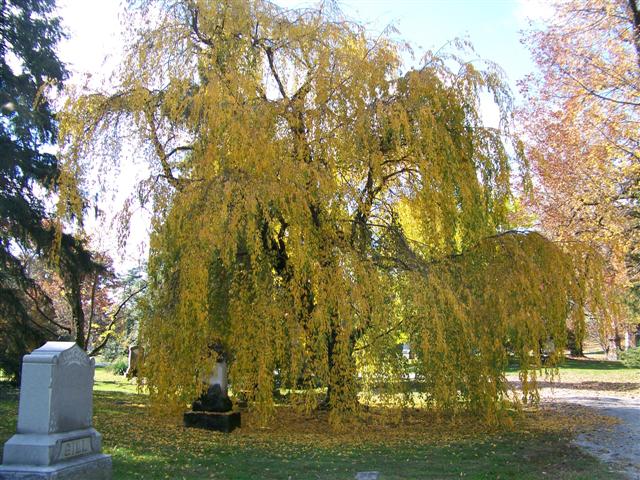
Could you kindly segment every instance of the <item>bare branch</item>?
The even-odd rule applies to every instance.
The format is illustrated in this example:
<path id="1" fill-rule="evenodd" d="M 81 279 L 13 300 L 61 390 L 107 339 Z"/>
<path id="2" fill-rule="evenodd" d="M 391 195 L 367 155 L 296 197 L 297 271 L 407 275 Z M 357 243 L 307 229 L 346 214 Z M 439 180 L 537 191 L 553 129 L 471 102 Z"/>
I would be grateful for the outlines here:
<path id="1" fill-rule="evenodd" d="M 120 303 L 116 310 L 113 314 L 110 322 L 105 331 L 104 337 L 98 346 L 97 346 L 87 355 L 92 356 L 97 355 L 105 346 L 107 342 L 114 332 L 113 327 L 115 324 L 121 311 L 130 300 L 143 291 L 149 286 L 146 284 L 139 289 L 131 293 L 124 301 Z"/>
<path id="2" fill-rule="evenodd" d="M 288 99 L 286 91 L 278 73 L 275 66 L 274 54 L 273 50 L 271 46 L 263 45 L 263 49 L 266 53 L 269 65 L 270 70 L 278 86 L 279 91 L 283 98 Z"/>

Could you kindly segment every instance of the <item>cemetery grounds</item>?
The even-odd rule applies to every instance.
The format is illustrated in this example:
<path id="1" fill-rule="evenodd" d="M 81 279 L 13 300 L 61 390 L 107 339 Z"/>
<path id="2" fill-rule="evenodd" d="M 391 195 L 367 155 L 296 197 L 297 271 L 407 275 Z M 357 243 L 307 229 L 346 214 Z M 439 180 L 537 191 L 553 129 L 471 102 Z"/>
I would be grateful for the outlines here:
<path id="1" fill-rule="evenodd" d="M 97 368 L 94 392 L 94 426 L 103 436 L 103 452 L 113 456 L 114 479 L 281 479 L 286 480 L 353 479 L 358 471 L 378 471 L 380 480 L 403 479 L 445 479 L 462 478 L 485 479 L 609 479 L 637 478 L 640 466 L 616 450 L 637 445 L 640 422 L 632 425 L 607 407 L 619 401 L 624 405 L 640 402 L 640 370 L 626 368 L 618 362 L 570 359 L 560 370 L 560 377 L 554 385 L 544 384 L 541 406 L 536 409 L 525 409 L 500 429 L 486 429 L 474 418 L 441 419 L 419 410 L 391 411 L 387 409 L 371 409 L 364 420 L 342 432 L 331 431 L 322 412 L 307 416 L 295 413 L 285 405 L 277 406 L 275 419 L 269 428 L 261 428 L 250 412 L 242 412 L 243 427 L 230 434 L 183 428 L 180 418 L 159 418 L 151 416 L 146 395 L 138 392 L 136 385 L 104 367 Z M 0 444 L 4 443 L 15 431 L 19 390 L 0 380 Z M 516 370 L 509 372 L 509 379 L 517 385 Z"/>

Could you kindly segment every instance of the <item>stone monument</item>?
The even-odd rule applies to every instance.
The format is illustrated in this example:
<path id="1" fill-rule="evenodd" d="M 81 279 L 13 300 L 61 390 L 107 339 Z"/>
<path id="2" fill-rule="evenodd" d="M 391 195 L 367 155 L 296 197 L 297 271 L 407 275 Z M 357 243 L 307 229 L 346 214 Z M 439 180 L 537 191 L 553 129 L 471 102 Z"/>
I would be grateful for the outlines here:
<path id="1" fill-rule="evenodd" d="M 126 378 L 130 379 L 138 376 L 138 368 L 140 348 L 136 345 L 129 347 L 128 362 L 128 366 L 126 372 L 125 371 Z"/>
<path id="2" fill-rule="evenodd" d="M 356 475 L 355 480 L 378 480 L 379 476 L 379 472 L 375 471 L 369 471 L 365 472 L 357 472 Z"/>
<path id="3" fill-rule="evenodd" d="M 110 456 L 101 453 L 101 436 L 92 426 L 93 404 L 92 398 L 94 373 L 94 360 L 73 342 L 49 342 L 23 358 L 17 429 L 17 433 L 4 444 L 3 463 L 0 467 L 0 480 L 36 479 L 59 480 L 110 480 L 112 467 Z"/>
<path id="4" fill-rule="evenodd" d="M 227 369 L 227 363 L 222 359 L 218 359 L 213 370 L 206 380 L 207 385 L 207 389 L 198 400 L 194 401 L 192 405 L 192 410 L 185 413 L 183 418 L 185 426 L 209 429 L 228 433 L 241 425 L 241 413 L 232 411 L 232 403 L 228 396 Z"/>

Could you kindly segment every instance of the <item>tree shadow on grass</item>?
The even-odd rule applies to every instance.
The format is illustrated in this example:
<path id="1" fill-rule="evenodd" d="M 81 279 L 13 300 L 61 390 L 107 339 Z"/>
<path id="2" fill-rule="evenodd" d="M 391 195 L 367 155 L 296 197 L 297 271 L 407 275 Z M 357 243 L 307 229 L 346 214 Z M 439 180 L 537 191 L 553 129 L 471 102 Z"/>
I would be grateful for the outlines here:
<path id="1" fill-rule="evenodd" d="M 618 361 L 595 360 L 593 359 L 578 357 L 566 357 L 563 362 L 559 365 L 560 371 L 565 370 L 577 370 L 608 371 L 626 371 L 629 369 L 625 365 Z M 520 364 L 516 361 L 511 361 L 505 370 L 505 373 L 514 373 L 520 371 Z M 549 366 L 542 365 L 542 369 Z"/>
<path id="2" fill-rule="evenodd" d="M 564 389 L 577 390 L 600 391 L 623 392 L 628 392 L 640 389 L 640 383 L 634 382 L 616 382 L 596 381 L 574 382 L 563 382 L 559 381 L 555 382 L 542 381 L 538 381 L 538 388 Z M 517 387 L 520 387 L 520 382 L 511 382 L 511 384 Z"/>
<path id="3" fill-rule="evenodd" d="M 623 371 L 628 369 L 621 362 L 617 361 L 593 360 L 594 359 L 572 357 L 570 358 L 566 358 L 561 367 L 561 369 L 589 370 L 606 371 L 611 371 L 618 370 Z"/>
<path id="4" fill-rule="evenodd" d="M 302 433 L 286 431 L 281 434 L 256 431 L 238 431 L 228 435 L 195 429 L 184 429 L 176 419 L 150 417 L 147 395 L 112 391 L 96 391 L 94 395 L 94 425 L 103 435 L 104 452 L 113 455 L 114 480 L 140 478 L 149 480 L 171 478 L 199 479 L 328 480 L 353 479 L 358 471 L 377 470 L 385 480 L 437 479 L 456 478 L 488 478 L 537 479 L 546 474 L 565 479 L 613 479 L 617 477 L 603 471 L 593 459 L 568 446 L 568 440 L 553 434 L 510 433 L 505 435 L 485 434 L 468 435 L 474 428 L 473 423 L 460 426 L 467 440 L 449 440 L 439 428 L 430 433 L 426 418 L 418 417 L 420 430 L 407 430 L 406 435 L 391 439 L 389 435 L 394 429 L 385 431 L 383 436 L 364 432 L 355 439 L 332 438 L 326 434 L 310 435 L 306 427 L 301 427 Z M 3 444 L 14 432 L 18 400 L 18 389 L 0 383 L 0 408 L 4 430 L 0 430 L 0 440 Z"/>
<path id="5" fill-rule="evenodd" d="M 0 384 L 0 464 L 2 461 L 2 447 L 7 440 L 15 433 L 17 418 L 18 407 L 19 389 L 14 385 L 3 380 Z"/>
<path id="6" fill-rule="evenodd" d="M 13 400 L 17 400 L 19 395 L 19 390 L 17 386 L 7 381 L 0 381 L 0 398 L 3 402 L 7 400 L 9 401 Z"/>

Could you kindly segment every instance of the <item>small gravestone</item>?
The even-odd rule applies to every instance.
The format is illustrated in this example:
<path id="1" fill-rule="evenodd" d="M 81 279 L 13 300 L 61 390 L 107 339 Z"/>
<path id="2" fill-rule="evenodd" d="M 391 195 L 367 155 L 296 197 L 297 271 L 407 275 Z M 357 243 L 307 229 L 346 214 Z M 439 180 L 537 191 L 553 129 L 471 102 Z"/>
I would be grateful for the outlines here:
<path id="1" fill-rule="evenodd" d="M 379 478 L 379 472 L 375 471 L 368 471 L 364 472 L 358 472 L 356 475 L 355 480 L 378 480 Z"/>
<path id="2" fill-rule="evenodd" d="M 94 371 L 94 361 L 73 342 L 47 342 L 44 346 L 25 356 L 23 360 L 18 417 L 17 433 L 4 444 L 3 463 L 0 467 L 0 480 L 35 479 L 64 480 L 110 480 L 112 467 L 110 456 L 101 453 L 101 436 L 92 426 L 93 405 L 92 398 Z"/>
<path id="3" fill-rule="evenodd" d="M 614 361 L 618 360 L 618 356 L 620 339 L 617 335 L 612 337 L 608 338 L 608 347 L 606 350 L 606 359 L 610 361 Z"/>
<path id="4" fill-rule="evenodd" d="M 241 425 L 241 413 L 232 411 L 232 403 L 228 396 L 227 371 L 227 364 L 223 359 L 215 363 L 213 371 L 206 377 L 207 388 L 200 398 L 193 402 L 192 406 L 192 410 L 185 413 L 183 418 L 185 427 L 193 427 L 219 431 L 228 433 Z"/>
<path id="5" fill-rule="evenodd" d="M 129 347 L 128 362 L 128 366 L 125 374 L 127 378 L 138 377 L 139 346 L 135 345 Z"/>

